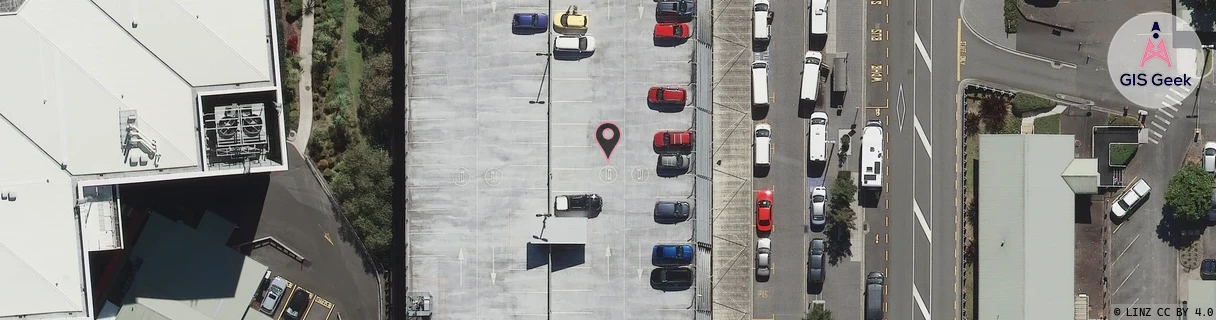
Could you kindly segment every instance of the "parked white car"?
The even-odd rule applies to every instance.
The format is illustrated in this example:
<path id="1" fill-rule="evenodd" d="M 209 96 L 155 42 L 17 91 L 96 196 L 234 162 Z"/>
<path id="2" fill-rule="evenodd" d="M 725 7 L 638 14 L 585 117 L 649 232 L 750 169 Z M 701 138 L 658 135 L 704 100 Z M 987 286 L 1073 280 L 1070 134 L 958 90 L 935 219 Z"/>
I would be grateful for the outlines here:
<path id="1" fill-rule="evenodd" d="M 560 51 L 582 53 L 587 53 L 594 52 L 596 42 L 594 37 L 583 35 L 562 35 L 554 38 L 554 51 Z"/>
<path id="2" fill-rule="evenodd" d="M 1123 218 L 1142 203 L 1149 194 L 1151 190 L 1150 186 L 1143 179 L 1139 179 L 1131 185 L 1119 199 L 1112 204 L 1111 211 L 1116 218 Z"/>
<path id="3" fill-rule="evenodd" d="M 757 243 L 756 272 L 757 277 L 768 278 L 771 274 L 771 239 L 767 238 L 759 238 Z"/>
<path id="4" fill-rule="evenodd" d="M 1205 170 L 1211 174 L 1216 174 L 1216 142 L 1212 141 L 1205 142 L 1203 153 L 1203 161 L 1202 163 Z"/>

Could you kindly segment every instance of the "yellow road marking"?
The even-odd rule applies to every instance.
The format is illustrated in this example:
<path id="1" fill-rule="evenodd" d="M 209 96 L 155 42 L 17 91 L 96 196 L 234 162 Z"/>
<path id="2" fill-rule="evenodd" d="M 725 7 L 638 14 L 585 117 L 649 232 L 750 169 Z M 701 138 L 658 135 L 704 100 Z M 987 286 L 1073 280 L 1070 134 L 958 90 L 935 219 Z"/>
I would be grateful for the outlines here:
<path id="1" fill-rule="evenodd" d="M 956 81 L 961 81 L 961 66 L 965 64 L 965 59 L 962 55 L 963 46 L 964 44 L 961 39 L 961 27 L 962 21 L 960 17 L 957 21 L 956 34 L 956 60 L 958 64 L 956 67 Z"/>

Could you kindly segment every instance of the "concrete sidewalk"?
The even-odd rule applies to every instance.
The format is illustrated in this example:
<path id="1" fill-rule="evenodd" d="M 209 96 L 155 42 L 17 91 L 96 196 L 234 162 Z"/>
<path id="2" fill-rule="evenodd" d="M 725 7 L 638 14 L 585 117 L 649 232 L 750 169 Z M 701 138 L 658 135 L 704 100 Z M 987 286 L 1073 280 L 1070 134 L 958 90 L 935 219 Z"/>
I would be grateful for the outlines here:
<path id="1" fill-rule="evenodd" d="M 305 9 L 302 18 L 299 46 L 300 57 L 299 66 L 300 70 L 297 88 L 297 104 L 299 119 L 295 137 L 291 142 L 302 154 L 307 155 L 306 150 L 312 132 L 313 110 L 313 94 L 311 90 L 312 78 L 311 74 L 314 30 L 314 15 L 311 9 Z"/>
<path id="2" fill-rule="evenodd" d="M 1033 115 L 1033 116 L 1022 118 L 1021 129 L 1021 134 L 1033 134 L 1034 125 L 1035 119 L 1048 116 L 1060 114 L 1064 112 L 1067 106 L 1061 105 L 1057 105 L 1051 110 L 1046 112 Z"/>
<path id="3" fill-rule="evenodd" d="M 962 0 L 960 3 L 960 15 L 969 29 L 978 36 L 1000 47 L 1012 50 L 1016 50 L 1016 34 L 1005 34 L 1003 2 L 994 0 Z"/>

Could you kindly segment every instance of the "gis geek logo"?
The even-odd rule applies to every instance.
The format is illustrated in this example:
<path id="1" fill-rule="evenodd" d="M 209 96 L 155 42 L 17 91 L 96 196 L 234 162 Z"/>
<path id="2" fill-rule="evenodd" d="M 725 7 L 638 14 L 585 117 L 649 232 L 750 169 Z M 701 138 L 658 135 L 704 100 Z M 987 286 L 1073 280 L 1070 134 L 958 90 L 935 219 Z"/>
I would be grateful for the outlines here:
<path id="1" fill-rule="evenodd" d="M 1151 12 L 1138 15 L 1125 23 L 1116 33 L 1111 42 L 1107 62 L 1112 80 L 1119 91 L 1130 101 L 1143 107 L 1154 109 L 1174 106 L 1190 95 L 1198 81 L 1195 76 L 1198 72 L 1198 65 L 1196 61 L 1201 51 L 1198 38 L 1185 22 L 1171 14 L 1159 12 Z"/>
<path id="2" fill-rule="evenodd" d="M 1189 74 L 1184 74 L 1174 77 L 1166 77 L 1159 73 L 1152 74 L 1151 76 L 1145 73 L 1123 73 L 1120 78 L 1120 83 L 1124 86 L 1143 86 L 1148 85 L 1150 79 L 1153 86 L 1173 86 L 1192 85 L 1191 78 Z M 1158 22 L 1153 22 L 1151 31 L 1152 38 L 1148 39 L 1145 47 L 1140 65 L 1142 70 L 1148 62 L 1155 60 L 1159 60 L 1169 67 L 1173 66 L 1170 57 L 1169 50 L 1164 39 L 1160 35 L 1161 30 Z M 1154 44 L 1154 40 L 1158 41 Z"/>

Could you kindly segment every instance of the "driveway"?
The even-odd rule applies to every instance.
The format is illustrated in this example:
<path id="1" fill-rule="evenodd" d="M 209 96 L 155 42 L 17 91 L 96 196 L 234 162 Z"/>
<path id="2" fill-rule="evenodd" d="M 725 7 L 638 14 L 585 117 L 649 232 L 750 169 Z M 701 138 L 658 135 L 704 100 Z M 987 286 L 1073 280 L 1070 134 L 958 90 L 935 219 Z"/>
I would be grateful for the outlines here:
<path id="1" fill-rule="evenodd" d="M 380 319 L 381 310 L 378 279 L 369 259 L 362 258 L 353 242 L 357 240 L 348 235 L 335 214 L 334 208 L 306 162 L 288 143 L 289 171 L 268 174 L 259 174 L 133 185 L 121 189 L 125 205 L 133 207 L 147 207 L 170 216 L 192 216 L 209 210 L 238 226 L 226 244 L 233 248 L 266 237 L 273 237 L 308 261 L 303 264 L 268 245 L 254 249 L 244 246 L 244 253 L 269 267 L 272 272 L 334 303 L 333 313 L 348 319 Z"/>

